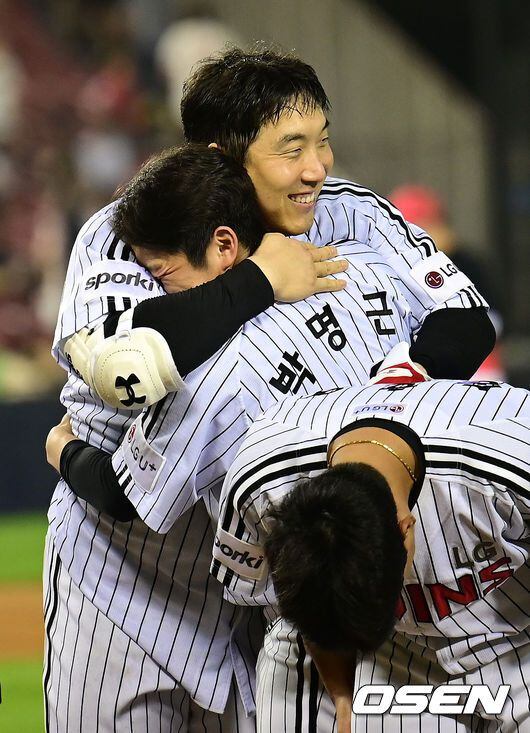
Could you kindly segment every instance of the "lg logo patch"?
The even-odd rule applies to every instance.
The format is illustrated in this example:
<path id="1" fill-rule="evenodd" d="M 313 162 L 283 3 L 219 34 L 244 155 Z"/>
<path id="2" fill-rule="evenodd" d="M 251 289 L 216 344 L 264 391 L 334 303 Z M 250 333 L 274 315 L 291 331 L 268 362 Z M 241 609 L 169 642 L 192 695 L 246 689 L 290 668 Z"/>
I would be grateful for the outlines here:
<path id="1" fill-rule="evenodd" d="M 426 275 L 425 280 L 426 284 L 430 287 L 436 289 L 442 287 L 444 280 L 443 276 L 439 272 L 435 271 L 431 271 Z"/>

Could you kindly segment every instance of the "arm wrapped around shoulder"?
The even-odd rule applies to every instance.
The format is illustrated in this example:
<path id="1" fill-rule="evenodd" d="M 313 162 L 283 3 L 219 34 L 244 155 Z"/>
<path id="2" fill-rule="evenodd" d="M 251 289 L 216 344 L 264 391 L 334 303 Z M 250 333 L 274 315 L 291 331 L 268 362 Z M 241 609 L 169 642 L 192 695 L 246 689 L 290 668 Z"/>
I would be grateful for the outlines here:
<path id="1" fill-rule="evenodd" d="M 132 327 L 132 311 L 127 311 L 120 316 L 115 334 L 106 337 L 103 324 L 94 330 L 86 328 L 73 335 L 66 343 L 64 349 L 66 357 L 76 372 L 82 377 L 86 384 L 98 394 L 104 402 L 118 409 L 140 410 L 160 400 L 170 392 L 177 391 L 182 387 L 183 383 L 174 362 L 169 345 L 163 336 L 156 330 L 146 327 Z"/>

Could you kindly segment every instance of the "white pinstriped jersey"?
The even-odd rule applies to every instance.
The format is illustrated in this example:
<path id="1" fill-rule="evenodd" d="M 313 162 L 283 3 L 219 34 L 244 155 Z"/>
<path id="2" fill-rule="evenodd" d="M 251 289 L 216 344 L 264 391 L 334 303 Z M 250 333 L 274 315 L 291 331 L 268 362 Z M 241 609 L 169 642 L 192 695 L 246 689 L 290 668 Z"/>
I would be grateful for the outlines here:
<path id="1" fill-rule="evenodd" d="M 325 469 L 327 445 L 340 430 L 368 418 L 383 420 L 386 428 L 398 422 L 409 426 L 422 442 L 426 475 L 414 511 L 416 520 L 414 572 L 406 580 L 397 613 L 397 629 L 436 651 L 440 664 L 452 674 L 475 669 L 507 651 L 530 641 L 530 395 L 527 391 L 496 382 L 466 382 L 436 381 L 407 385 L 377 385 L 360 389 L 350 388 L 299 399 L 290 398 L 272 408 L 255 421 L 229 471 L 223 489 L 212 572 L 225 586 L 234 603 L 275 605 L 274 586 L 264 568 L 262 545 L 267 532 L 267 509 L 291 491 L 299 478 L 316 476 Z"/>
<path id="2" fill-rule="evenodd" d="M 205 563 L 209 566 L 208 533 L 202 504 L 181 520 L 162 538 L 137 520 L 129 527 L 99 514 L 72 493 L 63 481 L 59 483 L 48 516 L 59 554 L 74 581 L 91 600 L 191 692 L 197 701 L 213 710 L 222 710 L 231 663 L 226 652 L 226 629 L 234 609 L 223 609 L 211 582 L 205 600 Z M 470 284 L 462 282 L 453 295 L 445 288 L 431 289 L 422 285 L 423 271 L 411 277 L 411 268 L 433 262 L 434 247 L 428 237 L 416 228 L 407 226 L 391 205 L 355 184 L 328 179 L 317 202 L 315 224 L 306 237 L 317 244 L 354 237 L 357 244 L 356 259 L 362 272 L 354 290 L 371 325 L 370 337 L 362 339 L 356 332 L 356 346 L 349 349 L 352 364 L 347 384 L 364 380 L 370 365 L 421 323 L 427 313 L 440 307 L 469 307 L 484 303 Z M 94 446 L 113 452 L 132 421 L 132 412 L 108 408 L 70 369 L 61 349 L 65 339 L 86 325 L 96 325 L 106 314 L 134 306 L 139 301 L 163 293 L 157 283 L 135 260 L 131 250 L 115 238 L 110 225 L 113 203 L 94 215 L 82 229 L 72 250 L 54 342 L 54 355 L 70 376 L 60 398 L 70 414 L 74 433 Z M 275 372 L 282 390 L 295 372 L 295 384 L 300 380 L 300 394 L 305 394 L 311 383 L 296 357 Z M 330 314 L 312 322 L 315 344 L 334 339 L 336 348 L 343 342 Z M 252 414 L 268 405 L 272 396 L 267 381 L 261 384 L 266 396 L 250 394 L 252 368 L 242 364 L 241 373 L 247 400 L 253 403 Z M 158 433 L 164 412 L 174 399 L 173 395 L 145 415 L 146 431 Z M 325 359 L 338 361 L 341 375 L 346 366 L 345 356 L 329 346 Z M 201 415 L 211 394 L 204 388 L 192 405 Z M 208 466 L 200 464 L 206 485 L 218 478 Z M 318 376 L 324 387 L 340 384 L 332 376 L 335 365 L 329 375 Z M 172 511 L 173 520 L 194 502 L 195 495 Z M 230 440 L 240 438 L 227 426 L 225 449 L 233 450 Z M 312 305 L 304 306 L 297 318 L 318 315 Z M 246 347 L 254 360 L 259 357 L 259 343 Z M 212 380 L 218 390 L 224 389 L 222 371 Z M 191 457 L 195 447 L 190 430 L 189 459 L 192 464 L 199 456 Z M 210 364 L 222 369 L 222 350 Z M 304 356 L 309 344 L 300 342 L 299 356 Z M 179 589 L 191 588 L 185 604 Z M 264 339 L 270 331 L 267 320 L 262 325 Z M 348 329 L 358 329 L 350 315 Z M 207 411 L 215 427 L 219 418 Z M 197 633 L 196 618 L 201 617 L 201 632 Z M 334 312 L 335 295 L 327 299 Z M 390 302 L 396 303 L 394 313 L 388 313 Z M 280 332 L 278 344 L 288 341 Z M 377 293 L 386 292 L 387 301 Z"/>
<path id="3" fill-rule="evenodd" d="M 146 523 L 155 531 L 166 532 L 181 514 L 200 498 L 208 495 L 223 479 L 252 420 L 264 410 L 289 394 L 312 394 L 316 391 L 366 382 L 372 364 L 381 360 L 396 343 L 410 338 L 412 319 L 392 272 L 377 254 L 354 243 L 338 244 L 339 254 L 349 260 L 351 267 L 343 274 L 349 283 L 343 292 L 318 294 L 296 304 L 276 304 L 249 322 L 206 363 L 187 376 L 184 388 L 146 411 L 135 422 L 113 459 L 115 470 L 124 491 Z"/>

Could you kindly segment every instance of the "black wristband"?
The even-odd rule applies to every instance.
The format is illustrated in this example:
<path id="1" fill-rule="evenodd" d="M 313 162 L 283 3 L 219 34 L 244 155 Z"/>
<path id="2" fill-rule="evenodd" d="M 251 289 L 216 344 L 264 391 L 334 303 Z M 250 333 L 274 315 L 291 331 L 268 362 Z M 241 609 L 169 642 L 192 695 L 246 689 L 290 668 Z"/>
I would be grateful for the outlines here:
<path id="1" fill-rule="evenodd" d="M 87 501 L 98 511 L 103 512 L 120 521 L 129 521 L 137 517 L 135 509 L 125 495 L 117 479 L 112 466 L 112 456 L 104 451 L 94 447 L 81 440 L 75 440 L 70 442 L 63 448 L 60 459 L 60 473 L 73 492 L 79 497 Z"/>

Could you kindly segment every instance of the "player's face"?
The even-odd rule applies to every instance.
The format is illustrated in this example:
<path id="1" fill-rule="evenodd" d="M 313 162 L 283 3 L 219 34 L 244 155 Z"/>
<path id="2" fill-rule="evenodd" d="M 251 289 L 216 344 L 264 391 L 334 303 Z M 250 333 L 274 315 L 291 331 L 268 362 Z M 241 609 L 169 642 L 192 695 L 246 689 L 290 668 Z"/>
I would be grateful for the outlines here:
<path id="1" fill-rule="evenodd" d="M 304 233 L 311 227 L 314 218 L 315 204 L 327 174 L 333 163 L 333 155 L 329 142 L 327 127 L 328 123 L 321 109 L 317 109 L 312 112 L 303 112 L 295 107 L 282 113 L 278 121 L 265 125 L 247 151 L 245 166 L 254 184 L 261 207 L 271 230 L 293 235 Z"/>
<path id="2" fill-rule="evenodd" d="M 181 292 L 210 281 L 227 270 L 220 258 L 216 256 L 215 247 L 209 247 L 207 252 L 205 265 L 199 267 L 192 264 L 184 253 L 166 253 L 154 251 L 135 246 L 134 251 L 136 257 L 142 266 L 146 268 L 160 283 L 167 293 Z"/>

